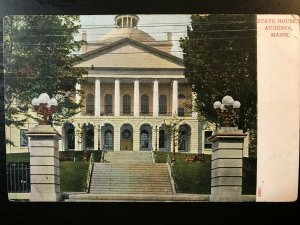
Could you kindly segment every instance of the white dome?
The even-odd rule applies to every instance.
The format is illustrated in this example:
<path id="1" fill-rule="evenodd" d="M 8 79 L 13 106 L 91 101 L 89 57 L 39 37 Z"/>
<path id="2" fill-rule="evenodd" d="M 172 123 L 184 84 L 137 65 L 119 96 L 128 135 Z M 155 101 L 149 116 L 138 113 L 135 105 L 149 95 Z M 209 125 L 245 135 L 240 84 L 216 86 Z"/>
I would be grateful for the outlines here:
<path id="1" fill-rule="evenodd" d="M 142 42 L 155 41 L 155 39 L 145 32 L 137 29 L 135 28 L 128 28 L 130 27 L 123 28 L 119 27 L 114 29 L 103 36 L 100 39 L 101 42 L 114 42 L 121 39 L 126 38 L 130 38 L 137 41 Z"/>

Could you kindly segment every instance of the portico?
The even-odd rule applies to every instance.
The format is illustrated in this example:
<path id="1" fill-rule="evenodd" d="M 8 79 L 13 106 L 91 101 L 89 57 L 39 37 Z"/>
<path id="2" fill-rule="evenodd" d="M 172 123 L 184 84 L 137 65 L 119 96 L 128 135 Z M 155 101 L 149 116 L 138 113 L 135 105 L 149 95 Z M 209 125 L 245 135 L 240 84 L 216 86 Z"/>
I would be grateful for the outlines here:
<path id="1" fill-rule="evenodd" d="M 128 79 L 119 79 L 105 78 L 95 78 L 92 85 L 88 85 L 88 90 L 84 91 L 93 96 L 94 102 L 94 110 L 92 110 L 92 114 L 96 117 L 102 116 L 106 116 L 111 113 L 115 116 L 131 116 L 138 117 L 142 114 L 144 116 L 152 116 L 157 117 L 165 114 L 170 115 L 177 114 L 178 110 L 178 79 L 134 79 L 136 78 Z M 153 91 L 142 95 L 140 93 L 140 84 L 143 87 L 147 86 L 147 89 Z M 160 94 L 160 89 L 167 88 L 168 95 Z M 162 110 L 165 106 L 163 101 L 164 95 L 166 98 L 167 110 Z M 109 91 L 110 92 L 108 97 L 106 89 L 114 85 L 114 89 Z M 149 112 L 149 99 L 152 100 L 152 112 Z M 86 115 L 87 103 L 85 100 L 86 109 L 82 108 L 82 115 Z M 186 81 L 181 80 L 182 84 L 186 88 Z M 121 96 L 121 88 L 123 93 L 125 93 L 129 96 Z M 105 88 L 101 92 L 101 84 Z M 114 107 L 108 107 L 108 104 L 112 104 Z M 111 96 L 114 95 L 114 104 L 113 102 Z M 94 89 L 94 94 L 89 90 Z M 133 89 L 133 95 L 130 90 L 130 89 Z M 121 107 L 121 102 L 123 103 L 123 107 Z M 180 92 L 184 92 L 187 90 L 183 90 Z M 91 115 L 91 111 L 87 112 Z M 160 84 L 163 87 L 159 88 Z M 129 87 L 129 89 L 125 89 Z M 120 99 L 124 97 L 124 99 Z"/>

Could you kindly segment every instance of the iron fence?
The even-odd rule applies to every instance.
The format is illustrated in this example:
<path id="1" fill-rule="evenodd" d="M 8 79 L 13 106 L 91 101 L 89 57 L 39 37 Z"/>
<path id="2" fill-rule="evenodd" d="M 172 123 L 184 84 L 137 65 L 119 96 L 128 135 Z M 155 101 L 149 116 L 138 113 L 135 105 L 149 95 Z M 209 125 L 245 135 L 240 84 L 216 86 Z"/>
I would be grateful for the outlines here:
<path id="1" fill-rule="evenodd" d="M 9 193 L 29 193 L 30 191 L 30 166 L 29 162 L 24 162 L 22 163 L 6 163 L 7 183 L 7 189 Z"/>

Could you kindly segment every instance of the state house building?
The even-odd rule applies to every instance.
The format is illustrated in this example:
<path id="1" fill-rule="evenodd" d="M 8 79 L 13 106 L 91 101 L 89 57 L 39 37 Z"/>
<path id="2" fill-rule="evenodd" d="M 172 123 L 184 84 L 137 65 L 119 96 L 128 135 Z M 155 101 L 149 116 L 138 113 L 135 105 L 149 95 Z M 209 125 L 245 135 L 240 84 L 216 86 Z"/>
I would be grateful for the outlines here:
<path id="1" fill-rule="evenodd" d="M 84 92 L 82 111 L 60 127 L 55 127 L 62 135 L 60 146 L 60 151 L 71 150 L 94 150 L 103 149 L 113 151 L 150 151 L 154 150 L 161 151 L 172 151 L 173 144 L 166 126 L 171 123 L 173 115 L 177 115 L 181 121 L 178 128 L 178 142 L 176 146 L 176 151 L 183 152 L 210 154 L 211 144 L 205 140 L 211 135 L 212 131 L 198 122 L 197 113 L 193 112 L 195 96 L 192 92 L 191 86 L 183 74 L 184 67 L 182 59 L 171 54 L 172 45 L 172 34 L 167 32 L 165 41 L 156 41 L 153 37 L 137 28 L 139 17 L 135 15 L 117 15 L 115 19 L 115 28 L 100 38 L 95 42 L 84 42 L 80 50 L 82 61 L 73 66 L 84 68 L 88 71 L 85 84 L 77 84 L 76 88 Z M 28 151 L 28 142 L 24 131 L 34 124 L 30 124 L 19 131 L 17 135 L 13 135 L 13 128 L 7 128 L 6 133 L 8 138 L 14 142 L 16 146 L 7 145 L 7 153 L 19 151 L 23 152 Z M 81 38 L 86 41 L 88 33 L 84 31 Z M 76 96 L 76 101 L 81 101 L 80 96 Z"/>

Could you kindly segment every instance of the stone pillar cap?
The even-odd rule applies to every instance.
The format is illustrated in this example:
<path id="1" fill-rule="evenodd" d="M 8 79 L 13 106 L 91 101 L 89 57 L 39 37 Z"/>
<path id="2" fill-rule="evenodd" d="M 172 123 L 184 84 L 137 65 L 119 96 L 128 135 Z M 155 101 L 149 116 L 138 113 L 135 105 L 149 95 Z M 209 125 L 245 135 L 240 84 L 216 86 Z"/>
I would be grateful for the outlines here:
<path id="1" fill-rule="evenodd" d="M 214 142 L 220 138 L 237 138 L 235 139 L 245 138 L 247 135 L 247 133 L 243 133 L 243 130 L 238 130 L 238 128 L 236 127 L 221 127 L 220 129 L 213 132 L 212 136 L 207 139 L 213 142 Z"/>
<path id="2" fill-rule="evenodd" d="M 61 138 L 61 136 L 58 131 L 54 129 L 51 125 L 36 125 L 36 126 L 29 129 L 27 133 L 26 131 L 27 136 L 58 136 L 56 137 Z"/>

